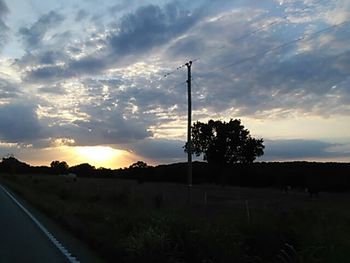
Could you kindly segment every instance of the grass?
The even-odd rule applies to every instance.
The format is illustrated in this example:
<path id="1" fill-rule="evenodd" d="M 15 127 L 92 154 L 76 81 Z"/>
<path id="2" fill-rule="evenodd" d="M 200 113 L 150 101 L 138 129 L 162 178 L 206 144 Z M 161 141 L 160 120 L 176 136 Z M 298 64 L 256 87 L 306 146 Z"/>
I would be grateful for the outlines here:
<path id="1" fill-rule="evenodd" d="M 195 187 L 192 191 L 192 206 L 186 205 L 187 189 L 181 185 L 169 184 L 139 184 L 135 182 L 111 179 L 97 179 L 79 178 L 75 183 L 56 176 L 4 175 L 0 178 L 2 183 L 17 193 L 71 231 L 78 237 L 86 242 L 108 262 L 234 262 L 251 263 L 255 262 L 290 263 L 350 262 L 350 213 L 347 209 L 350 198 L 350 194 L 333 194 L 321 193 L 321 197 L 311 199 L 304 193 L 285 194 L 281 191 L 275 189 L 227 188 L 208 186 Z M 204 195 L 208 204 L 204 205 Z M 247 216 L 249 210 L 249 221 Z"/>

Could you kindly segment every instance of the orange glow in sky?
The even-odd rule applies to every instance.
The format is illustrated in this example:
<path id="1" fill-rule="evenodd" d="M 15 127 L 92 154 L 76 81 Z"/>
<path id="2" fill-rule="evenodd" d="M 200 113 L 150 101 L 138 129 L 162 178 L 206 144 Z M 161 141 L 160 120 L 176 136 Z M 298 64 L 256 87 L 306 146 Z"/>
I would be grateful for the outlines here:
<path id="1" fill-rule="evenodd" d="M 66 161 L 70 167 L 78 164 L 85 163 L 89 163 L 97 168 L 101 167 L 114 169 L 119 168 L 128 167 L 133 163 L 137 161 L 142 160 L 142 158 L 130 152 L 123 150 L 115 149 L 111 147 L 107 146 L 58 146 L 60 147 L 48 148 L 39 150 L 35 150 L 36 155 L 31 155 L 36 157 L 34 158 L 26 158 L 19 155 L 19 159 L 28 163 L 32 165 L 49 165 L 53 160 Z"/>
<path id="2" fill-rule="evenodd" d="M 114 149 L 110 147 L 102 146 L 96 146 L 90 147 L 92 146 L 86 146 L 84 147 L 75 147 L 74 149 L 77 155 L 81 156 L 81 157 L 89 162 L 105 163 L 111 161 L 115 158 L 120 157 L 123 153 L 123 151 Z"/>

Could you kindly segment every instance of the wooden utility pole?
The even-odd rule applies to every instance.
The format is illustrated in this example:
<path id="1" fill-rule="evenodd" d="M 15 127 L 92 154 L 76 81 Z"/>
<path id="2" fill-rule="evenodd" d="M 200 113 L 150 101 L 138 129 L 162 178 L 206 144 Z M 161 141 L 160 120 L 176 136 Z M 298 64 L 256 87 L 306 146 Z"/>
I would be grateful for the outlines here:
<path id="1" fill-rule="evenodd" d="M 190 61 L 184 65 L 188 66 L 187 67 L 188 71 L 187 85 L 188 89 L 188 123 L 187 138 L 187 142 L 188 152 L 187 150 L 188 156 L 188 203 L 191 203 L 191 197 L 192 177 L 192 153 L 191 132 L 191 117 L 192 113 L 191 92 L 191 71 L 192 61 Z"/>

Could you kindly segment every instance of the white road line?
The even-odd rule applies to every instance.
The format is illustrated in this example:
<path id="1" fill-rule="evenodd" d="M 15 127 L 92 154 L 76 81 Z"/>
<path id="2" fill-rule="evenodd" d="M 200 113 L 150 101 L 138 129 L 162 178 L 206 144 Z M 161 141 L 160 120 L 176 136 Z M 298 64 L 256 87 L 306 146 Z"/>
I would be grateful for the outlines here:
<path id="1" fill-rule="evenodd" d="M 0 188 L 17 204 L 32 220 L 39 228 L 48 238 L 61 253 L 67 258 L 70 263 L 80 263 L 76 257 L 72 256 L 64 246 L 47 230 L 31 213 L 11 194 L 1 185 L 0 184 Z"/>

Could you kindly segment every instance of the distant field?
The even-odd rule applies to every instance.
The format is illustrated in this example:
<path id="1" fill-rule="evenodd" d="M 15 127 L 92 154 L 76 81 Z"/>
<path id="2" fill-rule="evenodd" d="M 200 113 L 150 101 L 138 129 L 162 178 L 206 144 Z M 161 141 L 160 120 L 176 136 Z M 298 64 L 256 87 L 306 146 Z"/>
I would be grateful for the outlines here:
<path id="1" fill-rule="evenodd" d="M 137 181 L 112 179 L 79 178 L 75 180 L 51 175 L 1 175 L 1 182 L 56 220 L 86 242 L 109 262 L 287 262 L 350 262 L 350 213 L 348 209 L 350 194 L 346 193 L 341 194 L 321 193 L 319 197 L 310 198 L 307 194 L 301 191 L 293 191 L 287 194 L 280 189 L 261 189 L 217 186 L 209 185 L 194 186 L 191 191 L 191 205 L 187 204 L 188 190 L 185 185 L 165 183 L 150 183 L 138 184 Z"/>

